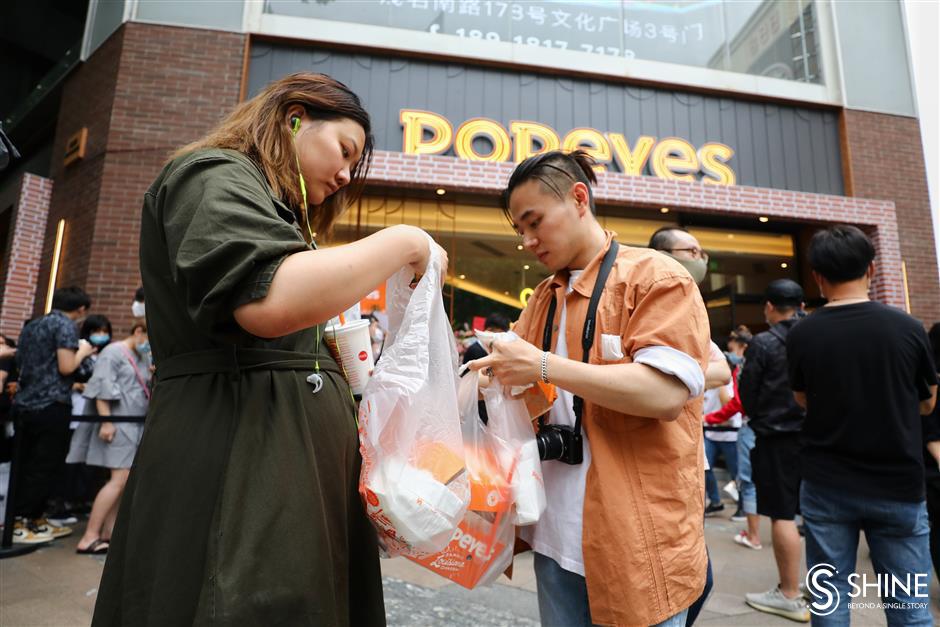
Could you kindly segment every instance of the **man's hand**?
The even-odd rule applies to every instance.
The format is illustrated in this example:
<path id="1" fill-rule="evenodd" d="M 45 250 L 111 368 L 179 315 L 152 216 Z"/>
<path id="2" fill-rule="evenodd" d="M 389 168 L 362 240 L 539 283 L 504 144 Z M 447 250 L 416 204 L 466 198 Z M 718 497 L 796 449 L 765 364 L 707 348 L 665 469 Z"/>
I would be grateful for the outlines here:
<path id="1" fill-rule="evenodd" d="M 103 422 L 99 428 L 98 437 L 105 442 L 110 444 L 114 440 L 116 433 L 116 426 L 111 422 Z"/>
<path id="2" fill-rule="evenodd" d="M 83 360 L 89 356 L 95 353 L 96 349 L 91 343 L 84 339 L 80 339 L 77 351 L 77 355 L 79 362 Z"/>
<path id="3" fill-rule="evenodd" d="M 531 384 L 539 380 L 541 376 L 541 363 L 542 351 L 526 341 L 518 340 L 496 341 L 489 345 L 489 355 L 485 357 L 469 362 L 469 369 L 476 371 L 483 370 L 485 375 L 494 376 L 504 385 L 511 386 L 526 385 Z"/>

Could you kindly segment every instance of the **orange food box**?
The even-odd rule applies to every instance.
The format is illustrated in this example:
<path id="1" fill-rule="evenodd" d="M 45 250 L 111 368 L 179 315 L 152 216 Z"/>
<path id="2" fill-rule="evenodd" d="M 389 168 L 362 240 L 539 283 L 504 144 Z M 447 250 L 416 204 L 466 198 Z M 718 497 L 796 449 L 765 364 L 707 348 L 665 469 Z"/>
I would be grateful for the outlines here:
<path id="1" fill-rule="evenodd" d="M 502 518 L 502 513 L 496 514 L 495 520 L 491 521 L 484 516 L 469 510 L 456 530 L 450 542 L 442 551 L 424 558 L 407 557 L 412 561 L 468 589 L 473 589 L 480 580 L 487 572 L 494 559 L 501 554 L 506 545 L 496 538 L 496 533 Z"/>

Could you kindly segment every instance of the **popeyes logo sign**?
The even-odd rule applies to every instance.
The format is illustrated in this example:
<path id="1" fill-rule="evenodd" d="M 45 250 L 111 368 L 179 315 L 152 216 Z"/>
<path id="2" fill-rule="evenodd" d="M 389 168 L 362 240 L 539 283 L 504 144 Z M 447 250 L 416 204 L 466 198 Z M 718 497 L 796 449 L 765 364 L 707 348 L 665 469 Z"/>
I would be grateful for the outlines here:
<path id="1" fill-rule="evenodd" d="M 400 120 L 403 130 L 403 152 L 409 154 L 443 154 L 452 148 L 458 157 L 473 161 L 503 162 L 512 159 L 516 164 L 538 153 L 559 149 L 567 151 L 582 149 L 597 160 L 596 171 L 618 171 L 630 175 L 650 174 L 663 179 L 694 181 L 718 185 L 735 185 L 736 175 L 729 163 L 735 151 L 723 143 L 707 142 L 697 148 L 684 139 L 674 137 L 660 138 L 644 135 L 637 137 L 631 144 L 623 134 L 615 132 L 604 133 L 592 128 L 575 128 L 562 137 L 551 126 L 531 121 L 511 121 L 508 129 L 498 122 L 487 118 L 473 118 L 465 121 L 455 129 L 448 119 L 436 113 L 413 109 L 400 109 Z M 486 138 L 490 150 L 482 152 L 474 141 L 480 137 Z"/>

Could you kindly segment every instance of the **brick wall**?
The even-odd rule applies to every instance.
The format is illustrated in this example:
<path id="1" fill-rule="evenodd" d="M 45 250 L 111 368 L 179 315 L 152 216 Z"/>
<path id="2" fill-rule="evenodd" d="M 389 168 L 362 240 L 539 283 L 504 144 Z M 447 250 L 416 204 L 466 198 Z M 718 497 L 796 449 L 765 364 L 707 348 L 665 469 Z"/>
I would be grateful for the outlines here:
<path id="1" fill-rule="evenodd" d="M 42 245 L 53 187 L 53 181 L 27 172 L 22 178 L 11 221 L 9 247 L 5 258 L 2 295 L 0 295 L 0 333 L 17 338 L 24 322 L 33 315 L 34 297 L 45 290 L 46 284 L 39 284 L 38 270 L 42 253 Z M 44 306 L 45 300 L 44 293 L 39 299 Z"/>
<path id="2" fill-rule="evenodd" d="M 855 197 L 884 199 L 893 201 L 896 207 L 897 234 L 900 258 L 906 262 L 912 314 L 928 325 L 940 320 L 940 287 L 923 152 L 918 119 L 882 114 L 846 110 L 843 115 L 844 151 L 843 159 L 846 165 L 847 187 Z"/>
<path id="3" fill-rule="evenodd" d="M 903 282 L 894 203 L 889 200 L 875 200 L 742 186 L 719 186 L 641 176 L 626 176 L 616 173 L 600 173 L 594 197 L 603 204 L 650 208 L 651 217 L 659 217 L 659 207 L 666 206 L 677 211 L 722 214 L 755 219 L 765 216 L 775 219 L 822 224 L 839 222 L 860 225 L 873 237 L 876 246 L 878 274 L 873 287 L 874 297 L 893 306 L 904 307 Z M 502 191 L 514 166 L 510 163 L 493 163 L 473 162 L 445 156 L 413 155 L 377 150 L 370 174 L 370 184 L 391 187 L 445 188 L 449 191 L 494 194 Z"/>
<path id="4" fill-rule="evenodd" d="M 49 224 L 63 216 L 75 225 L 67 239 L 58 285 L 83 285 L 93 301 L 93 310 L 109 316 L 121 335 L 130 321 L 133 292 L 140 283 L 138 253 L 140 214 L 143 195 L 175 148 L 201 137 L 239 102 L 245 35 L 195 29 L 128 23 L 116 32 L 68 81 L 64 91 L 56 142 L 58 156 L 66 138 L 82 126 L 89 126 L 89 156 L 77 165 L 62 169 L 60 158 L 54 169 L 56 188 Z M 47 227 L 46 246 L 50 251 L 53 235 Z M 48 260 L 41 276 L 48 276 Z M 52 257 L 47 251 L 44 260 Z"/>

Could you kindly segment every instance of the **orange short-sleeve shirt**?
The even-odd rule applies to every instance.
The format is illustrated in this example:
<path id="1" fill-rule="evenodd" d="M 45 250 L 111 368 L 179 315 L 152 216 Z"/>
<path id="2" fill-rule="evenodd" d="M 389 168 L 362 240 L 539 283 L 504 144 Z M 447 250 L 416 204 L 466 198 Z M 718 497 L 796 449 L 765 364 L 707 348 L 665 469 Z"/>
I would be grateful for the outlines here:
<path id="1" fill-rule="evenodd" d="M 707 559 L 704 538 L 704 466 L 701 422 L 702 398 L 690 398 L 674 422 L 627 415 L 585 401 L 584 428 L 590 440 L 592 461 L 586 480 L 582 543 L 592 622 L 607 625 L 654 625 L 689 607 L 704 589 Z M 690 275 L 678 263 L 652 250 L 621 246 L 598 307 L 596 339 L 590 355 L 590 364 L 631 363 L 638 350 L 658 345 L 684 352 L 705 369 L 709 352 L 709 323 L 701 295 Z M 566 336 L 570 359 L 581 360 L 581 336 L 588 305 L 600 265 L 614 235 L 608 231 L 605 248 L 587 265 L 567 299 Z M 569 273 L 563 270 L 538 286 L 513 329 L 522 338 L 540 347 L 550 300 L 564 298 Z M 601 335 L 620 335 L 623 358 L 613 362 L 602 360 Z"/>

